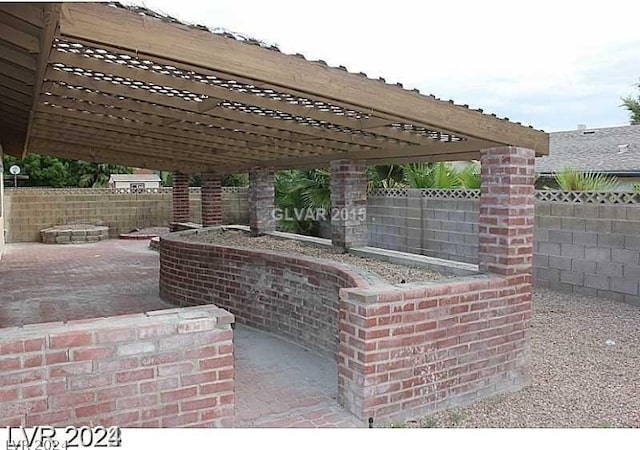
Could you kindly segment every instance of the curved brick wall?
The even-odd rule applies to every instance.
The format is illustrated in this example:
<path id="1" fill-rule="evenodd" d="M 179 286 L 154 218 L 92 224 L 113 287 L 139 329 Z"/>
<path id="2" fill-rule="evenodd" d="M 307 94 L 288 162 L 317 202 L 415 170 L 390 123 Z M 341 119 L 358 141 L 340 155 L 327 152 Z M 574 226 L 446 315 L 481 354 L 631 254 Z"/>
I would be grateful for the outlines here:
<path id="1" fill-rule="evenodd" d="M 184 231 L 160 238 L 160 296 L 167 301 L 183 306 L 214 304 L 234 314 L 238 322 L 281 335 L 294 340 L 307 347 L 328 354 L 337 355 L 338 335 L 339 289 L 352 287 L 367 287 L 368 283 L 359 275 L 331 262 L 315 260 L 310 258 L 287 256 L 273 252 L 231 248 L 198 242 L 184 241 L 182 237 L 195 231 Z"/>

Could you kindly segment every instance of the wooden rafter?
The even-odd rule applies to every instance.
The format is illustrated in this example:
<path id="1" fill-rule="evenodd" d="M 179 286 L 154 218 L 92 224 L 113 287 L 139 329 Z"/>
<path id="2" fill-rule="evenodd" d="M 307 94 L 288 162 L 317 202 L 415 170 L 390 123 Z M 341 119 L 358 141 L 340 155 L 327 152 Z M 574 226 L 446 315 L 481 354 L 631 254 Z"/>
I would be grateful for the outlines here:
<path id="1" fill-rule="evenodd" d="M 419 144 L 424 144 L 427 138 L 391 128 L 380 126 L 381 123 L 390 123 L 388 118 L 382 122 L 374 120 L 369 123 L 369 119 L 359 119 L 353 118 L 283 101 L 274 100 L 268 97 L 230 89 L 189 79 L 164 74 L 140 68 L 140 66 L 120 64 L 68 52 L 54 51 L 51 58 L 50 63 L 60 63 L 70 67 L 84 68 L 96 72 L 134 79 L 142 82 L 155 84 L 210 97 L 197 106 L 198 112 L 204 113 L 209 112 L 218 107 L 223 100 L 259 107 L 264 109 L 283 112 L 298 117 L 305 117 L 357 130 L 374 130 L 377 135 L 401 141 Z"/>
<path id="2" fill-rule="evenodd" d="M 31 112 L 27 129 L 22 157 L 25 156 L 28 150 L 30 136 L 33 125 L 33 117 L 38 104 L 43 82 L 53 44 L 54 37 L 58 33 L 60 14 L 60 4 L 54 3 L 43 5 L 43 26 L 38 41 L 39 52 L 36 69 L 34 90 L 32 102 Z"/>
<path id="3" fill-rule="evenodd" d="M 321 96 L 329 100 L 333 99 L 340 100 L 358 107 L 389 114 L 397 117 L 420 121 L 460 134 L 506 145 L 515 145 L 531 148 L 542 154 L 548 153 L 548 136 L 544 133 L 523 127 L 509 121 L 496 119 L 463 107 L 442 102 L 396 87 L 391 86 L 318 63 L 314 63 L 255 45 L 250 45 L 203 30 L 167 22 L 116 8 L 109 8 L 101 5 L 68 3 L 63 5 L 61 20 L 61 31 L 64 36 L 105 44 L 151 56 L 157 55 L 176 61 L 219 70 L 228 73 Z"/>
<path id="4" fill-rule="evenodd" d="M 248 113 L 226 108 L 215 108 L 203 113 L 199 108 L 199 102 L 191 100 L 186 100 L 176 96 L 169 96 L 143 89 L 136 88 L 123 84 L 115 84 L 110 81 L 98 79 L 58 70 L 54 70 L 50 68 L 47 72 L 47 80 L 63 82 L 73 85 L 81 85 L 97 91 L 155 104 L 222 119 L 253 125 L 266 127 L 285 132 L 294 133 L 299 141 L 318 139 L 329 139 L 349 145 L 353 144 L 380 147 L 393 144 L 386 139 L 366 137 L 355 135 L 318 127 L 301 124 L 291 120 L 282 120 L 261 115 Z M 398 146 L 410 146 L 407 144 L 397 143 Z"/>

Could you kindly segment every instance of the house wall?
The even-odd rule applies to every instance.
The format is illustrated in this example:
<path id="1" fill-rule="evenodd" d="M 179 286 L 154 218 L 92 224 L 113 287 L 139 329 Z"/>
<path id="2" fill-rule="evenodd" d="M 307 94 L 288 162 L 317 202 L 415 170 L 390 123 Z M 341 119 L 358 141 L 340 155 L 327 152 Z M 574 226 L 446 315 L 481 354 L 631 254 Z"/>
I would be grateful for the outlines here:
<path id="1" fill-rule="evenodd" d="M 138 183 L 140 182 L 128 181 L 116 181 L 114 184 L 114 188 L 119 189 L 129 189 L 132 182 L 133 183 Z M 160 187 L 160 182 L 158 181 L 146 181 L 142 183 L 144 183 L 146 189 L 159 189 Z"/>
<path id="2" fill-rule="evenodd" d="M 7 210 L 6 214 L 7 242 L 35 242 L 40 240 L 40 229 L 82 220 L 101 221 L 110 228 L 110 237 L 116 237 L 120 234 L 129 232 L 133 229 L 154 226 L 167 226 L 171 220 L 171 188 L 163 188 L 158 191 L 134 194 L 116 192 L 109 189 L 69 189 L 11 188 L 6 191 Z M 223 219 L 225 223 L 248 224 L 248 213 L 247 188 L 223 188 Z M 201 201 L 199 188 L 191 188 L 190 192 L 191 220 L 200 223 L 200 207 Z"/>

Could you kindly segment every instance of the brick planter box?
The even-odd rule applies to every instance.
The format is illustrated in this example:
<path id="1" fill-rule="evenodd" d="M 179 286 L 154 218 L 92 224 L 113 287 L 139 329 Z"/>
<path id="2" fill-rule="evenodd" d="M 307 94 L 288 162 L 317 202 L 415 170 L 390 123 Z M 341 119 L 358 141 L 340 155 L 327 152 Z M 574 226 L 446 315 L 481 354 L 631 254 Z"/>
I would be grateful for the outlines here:
<path id="1" fill-rule="evenodd" d="M 210 303 L 229 310 L 239 322 L 280 334 L 310 348 L 336 357 L 338 364 L 338 402 L 364 422 L 372 418 L 378 423 L 417 417 L 441 409 L 465 404 L 503 392 L 520 389 L 526 381 L 528 364 L 528 329 L 531 312 L 531 278 L 530 274 L 465 276 L 441 281 L 397 285 L 371 284 L 360 275 L 332 262 L 265 251 L 231 248 L 185 240 L 185 236 L 196 231 L 186 231 L 162 237 L 160 241 L 160 293 L 162 298 L 182 306 Z"/>

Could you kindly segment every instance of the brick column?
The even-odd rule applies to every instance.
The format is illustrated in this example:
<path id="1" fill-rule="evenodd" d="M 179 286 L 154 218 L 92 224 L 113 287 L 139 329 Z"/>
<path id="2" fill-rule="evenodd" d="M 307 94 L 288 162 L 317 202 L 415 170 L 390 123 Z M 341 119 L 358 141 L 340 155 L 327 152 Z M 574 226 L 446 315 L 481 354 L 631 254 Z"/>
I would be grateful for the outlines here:
<path id="1" fill-rule="evenodd" d="M 332 214 L 331 212 L 332 243 L 336 248 L 345 249 L 366 246 L 368 245 L 368 235 L 366 217 L 367 193 L 366 162 L 345 159 L 331 161 L 331 178 L 330 185 Z"/>
<path id="2" fill-rule="evenodd" d="M 531 273 L 533 258 L 533 235 L 535 194 L 534 190 L 535 152 L 531 149 L 512 147 L 499 147 L 481 150 L 481 170 L 482 182 L 479 221 L 479 267 L 481 271 L 494 273 L 506 276 Z"/>
<path id="3" fill-rule="evenodd" d="M 188 222 L 190 219 L 189 186 L 189 174 L 173 173 L 172 195 L 173 222 Z"/>
<path id="4" fill-rule="evenodd" d="M 276 222 L 274 214 L 275 201 L 274 180 L 274 168 L 255 168 L 250 171 L 249 178 L 250 183 L 249 190 L 249 210 L 251 235 L 256 236 L 265 233 L 275 231 L 276 227 Z"/>
<path id="5" fill-rule="evenodd" d="M 220 225 L 223 223 L 222 212 L 222 195 L 221 178 L 217 175 L 209 173 L 204 173 L 202 176 L 201 200 L 202 222 L 202 226 L 205 227 Z"/>

